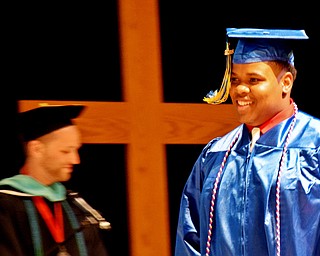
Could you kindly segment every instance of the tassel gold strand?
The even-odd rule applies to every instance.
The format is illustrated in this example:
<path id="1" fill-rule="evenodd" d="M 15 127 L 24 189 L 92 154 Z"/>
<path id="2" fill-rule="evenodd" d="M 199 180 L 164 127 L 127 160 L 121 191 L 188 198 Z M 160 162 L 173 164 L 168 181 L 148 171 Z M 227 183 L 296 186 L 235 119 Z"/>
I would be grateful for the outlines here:
<path id="1" fill-rule="evenodd" d="M 231 74 L 231 55 L 233 54 L 234 50 L 229 50 L 229 43 L 226 44 L 226 49 L 224 53 L 227 57 L 226 58 L 226 68 L 222 84 L 219 90 L 220 91 L 216 90 L 213 92 L 212 90 L 204 97 L 203 101 L 207 102 L 209 104 L 218 104 L 222 103 L 226 101 L 229 95 L 230 86 L 231 82 L 230 80 Z"/>

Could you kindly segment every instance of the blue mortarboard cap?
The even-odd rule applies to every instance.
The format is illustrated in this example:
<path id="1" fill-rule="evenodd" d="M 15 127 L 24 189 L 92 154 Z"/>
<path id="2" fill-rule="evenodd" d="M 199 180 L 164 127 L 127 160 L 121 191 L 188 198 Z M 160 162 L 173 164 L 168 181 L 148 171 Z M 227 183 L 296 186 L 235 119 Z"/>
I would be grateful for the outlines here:
<path id="1" fill-rule="evenodd" d="M 231 63 L 240 64 L 270 61 L 283 61 L 288 63 L 294 65 L 293 45 L 292 42 L 301 39 L 309 39 L 304 30 L 276 29 L 239 28 L 227 28 L 227 39 L 225 52 L 226 58 L 226 68 L 224 77 L 220 89 L 214 91 L 212 90 L 204 97 L 204 101 L 210 104 L 219 104 L 225 102 L 228 97 L 230 88 L 231 67 Z M 228 38 L 237 38 L 238 42 L 235 50 L 229 48 Z M 231 58 L 232 54 L 234 58 Z"/>
<path id="2" fill-rule="evenodd" d="M 304 30 L 275 29 L 266 29 L 244 28 L 236 29 L 238 28 L 227 28 L 227 36 L 231 38 L 239 38 L 233 57 L 233 63 L 240 64 L 256 62 L 271 61 L 284 61 L 294 65 L 294 57 L 292 48 L 291 44 L 292 40 L 309 39 Z"/>

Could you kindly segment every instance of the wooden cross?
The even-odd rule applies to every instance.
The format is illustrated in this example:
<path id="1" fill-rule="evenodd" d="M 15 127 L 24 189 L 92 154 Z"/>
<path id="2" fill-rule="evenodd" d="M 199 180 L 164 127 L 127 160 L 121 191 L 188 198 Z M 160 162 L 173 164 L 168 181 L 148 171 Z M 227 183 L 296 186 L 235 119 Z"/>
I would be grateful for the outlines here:
<path id="1" fill-rule="evenodd" d="M 77 122 L 82 130 L 84 143 L 99 144 L 118 143 L 127 145 L 127 191 L 128 199 L 130 246 L 130 252 L 132 256 L 156 255 L 167 256 L 171 255 L 170 240 L 168 194 L 165 149 L 165 144 L 205 144 L 214 137 L 222 135 L 238 125 L 236 115 L 231 105 L 227 104 L 211 106 L 205 103 L 193 104 L 164 103 L 162 95 L 162 77 L 159 26 L 158 4 L 156 0 L 121 0 L 118 5 L 120 30 L 122 85 L 125 102 L 45 101 L 50 104 L 75 104 L 80 103 L 88 106 Z M 34 100 L 19 101 L 19 110 L 23 111 L 37 106 L 42 101 Z M 156 202 L 157 209 L 150 207 L 150 202 Z M 153 191 L 153 193 L 146 193 L 146 191 Z"/>

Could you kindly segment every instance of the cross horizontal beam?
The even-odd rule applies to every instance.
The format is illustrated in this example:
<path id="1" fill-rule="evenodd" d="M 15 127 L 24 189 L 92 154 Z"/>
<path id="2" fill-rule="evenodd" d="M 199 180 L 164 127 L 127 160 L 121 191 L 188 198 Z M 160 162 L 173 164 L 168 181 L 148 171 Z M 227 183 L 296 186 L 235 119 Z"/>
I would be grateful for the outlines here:
<path id="1" fill-rule="evenodd" d="M 160 103 L 161 116 L 163 125 L 157 130 L 150 132 L 157 136 L 162 133 L 163 140 L 163 144 L 205 144 L 214 137 L 220 136 L 226 133 L 238 125 L 237 117 L 232 105 L 228 104 L 217 105 L 199 104 L 171 103 Z M 89 144 L 130 144 L 130 127 L 129 106 L 126 102 L 105 102 L 83 101 L 54 101 L 48 100 L 44 101 L 36 100 L 21 100 L 18 105 L 21 112 L 39 106 L 40 103 L 57 104 L 83 104 L 88 106 L 77 121 L 83 133 L 83 142 Z"/>

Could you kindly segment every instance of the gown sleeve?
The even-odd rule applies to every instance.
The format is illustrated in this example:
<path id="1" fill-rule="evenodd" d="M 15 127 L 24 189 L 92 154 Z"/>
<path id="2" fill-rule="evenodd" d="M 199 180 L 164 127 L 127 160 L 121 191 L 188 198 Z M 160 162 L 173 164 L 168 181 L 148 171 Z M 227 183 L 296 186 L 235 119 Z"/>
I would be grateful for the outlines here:
<path id="1" fill-rule="evenodd" d="M 199 217 L 200 201 L 200 197 L 202 186 L 202 165 L 204 160 L 205 150 L 208 146 L 203 150 L 203 151 L 196 161 L 189 176 L 182 192 L 180 204 L 176 237 L 175 252 L 175 256 L 200 256 L 200 226 Z"/>
<path id="2" fill-rule="evenodd" d="M 18 256 L 22 256 L 26 254 L 22 249 L 22 247 L 20 243 L 19 234 L 17 234 L 17 230 L 15 226 L 18 220 L 15 220 L 15 215 L 9 214 L 13 211 L 9 209 L 13 206 L 19 208 L 19 205 L 8 202 L 7 203 L 8 197 L 0 193 L 0 224 L 1 222 L 0 229 L 0 256 L 11 256 L 13 255 Z"/>

